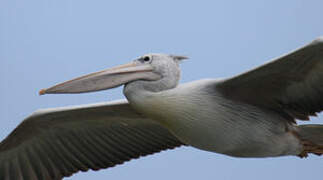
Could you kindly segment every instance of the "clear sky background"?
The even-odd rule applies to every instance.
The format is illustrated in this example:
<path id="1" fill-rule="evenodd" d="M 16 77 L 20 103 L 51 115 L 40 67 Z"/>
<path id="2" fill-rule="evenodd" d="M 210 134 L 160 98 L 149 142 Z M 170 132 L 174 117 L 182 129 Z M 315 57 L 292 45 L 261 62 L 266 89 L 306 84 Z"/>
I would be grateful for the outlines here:
<path id="1" fill-rule="evenodd" d="M 220 1 L 176 1 L 172 0 L 154 1 L 149 0 L 145 1 L 69 0 L 0 0 L 0 139 L 4 138 L 27 116 L 37 109 L 42 108 L 91 103 L 124 98 L 121 88 L 95 93 L 76 95 L 56 95 L 38 96 L 38 90 L 78 76 L 127 62 L 138 56 L 151 52 L 159 52 L 186 55 L 191 58 L 180 66 L 183 72 L 181 83 L 204 78 L 228 77 L 245 71 L 306 44 L 323 34 L 323 0 L 299 0 L 269 1 L 265 0 L 243 1 L 224 0 Z M 175 179 L 193 180 L 198 179 L 217 179 L 221 180 L 240 179 L 256 179 L 269 180 L 276 179 L 311 180 L 322 179 L 323 157 L 310 156 L 306 159 L 291 157 L 256 159 L 247 159 L 235 158 L 186 147 L 135 160 L 113 168 L 96 172 L 79 173 L 67 179 L 75 180 L 98 179 L 124 180 L 129 179 L 152 179 L 156 180 Z M 323 115 L 312 119 L 312 123 L 323 123 Z"/>

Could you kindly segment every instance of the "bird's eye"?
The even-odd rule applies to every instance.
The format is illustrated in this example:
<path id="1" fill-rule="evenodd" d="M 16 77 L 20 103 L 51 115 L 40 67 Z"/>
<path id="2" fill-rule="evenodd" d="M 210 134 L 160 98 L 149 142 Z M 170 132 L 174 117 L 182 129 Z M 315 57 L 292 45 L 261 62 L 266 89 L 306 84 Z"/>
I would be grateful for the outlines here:
<path id="1" fill-rule="evenodd" d="M 143 61 L 146 62 L 148 62 L 152 59 L 148 56 L 144 56 L 146 57 L 143 57 Z"/>

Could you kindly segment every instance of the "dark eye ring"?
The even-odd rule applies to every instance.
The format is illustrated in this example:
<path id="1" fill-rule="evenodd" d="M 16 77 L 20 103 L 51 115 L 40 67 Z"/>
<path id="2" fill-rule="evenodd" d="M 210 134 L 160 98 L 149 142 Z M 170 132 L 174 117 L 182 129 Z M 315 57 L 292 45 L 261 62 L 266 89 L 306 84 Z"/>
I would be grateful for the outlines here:
<path id="1" fill-rule="evenodd" d="M 145 56 L 143 59 L 143 61 L 148 62 L 150 61 L 150 57 L 149 56 Z"/>

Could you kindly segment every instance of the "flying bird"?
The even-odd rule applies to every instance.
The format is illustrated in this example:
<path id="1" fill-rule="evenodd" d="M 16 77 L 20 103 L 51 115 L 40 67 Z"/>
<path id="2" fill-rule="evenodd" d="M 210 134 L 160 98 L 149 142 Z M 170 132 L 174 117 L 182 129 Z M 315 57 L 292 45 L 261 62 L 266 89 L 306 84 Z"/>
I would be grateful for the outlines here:
<path id="1" fill-rule="evenodd" d="M 199 149 L 223 154 L 235 157 L 273 157 L 290 155 L 294 156 L 305 157 L 310 153 L 318 155 L 323 155 L 323 125 L 297 125 L 296 120 L 306 120 L 323 110 L 323 36 L 309 44 L 297 50 L 237 76 L 225 79 L 205 79 L 178 85 L 180 74 L 179 63 L 188 57 L 163 54 L 149 54 L 139 57 L 128 64 L 90 74 L 41 90 L 39 94 L 83 93 L 104 90 L 124 85 L 123 92 L 127 99 L 104 103 L 38 110 L 21 122 L 0 144 L 0 180 L 24 180 L 28 179 L 37 180 L 54 180 L 61 179 L 79 171 L 97 170 L 114 166 L 139 157 L 182 146 L 191 146 Z"/>

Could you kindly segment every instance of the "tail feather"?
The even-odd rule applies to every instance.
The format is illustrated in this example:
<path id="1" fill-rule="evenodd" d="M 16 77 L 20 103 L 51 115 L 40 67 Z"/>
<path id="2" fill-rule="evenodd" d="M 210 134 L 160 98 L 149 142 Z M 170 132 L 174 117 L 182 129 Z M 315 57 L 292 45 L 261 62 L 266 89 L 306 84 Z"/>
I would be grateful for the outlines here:
<path id="1" fill-rule="evenodd" d="M 303 144 L 304 150 L 303 148 L 303 152 L 298 156 L 303 157 L 307 157 L 308 152 L 309 153 L 312 153 L 318 155 L 322 155 L 323 153 L 323 125 L 299 125 L 298 128 L 298 134 Z"/>

